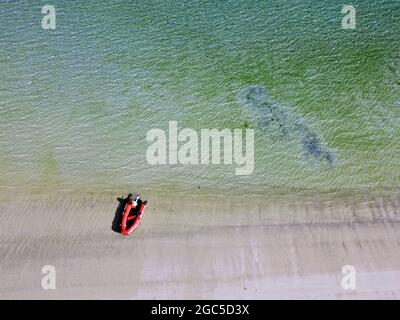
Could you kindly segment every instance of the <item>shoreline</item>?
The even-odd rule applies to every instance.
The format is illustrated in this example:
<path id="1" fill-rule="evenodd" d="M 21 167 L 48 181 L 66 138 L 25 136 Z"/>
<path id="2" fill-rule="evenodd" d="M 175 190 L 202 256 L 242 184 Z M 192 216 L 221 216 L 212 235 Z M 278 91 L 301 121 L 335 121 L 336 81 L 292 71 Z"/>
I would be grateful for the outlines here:
<path id="1" fill-rule="evenodd" d="M 378 198 L 372 201 L 335 201 L 321 196 L 317 202 L 311 204 L 307 198 L 293 200 L 278 204 L 278 200 L 253 200 L 248 203 L 238 202 L 234 196 L 200 196 L 183 199 L 175 195 L 149 195 L 150 202 L 141 225 L 131 236 L 126 237 L 112 231 L 111 226 L 117 204 L 116 200 L 103 194 L 87 195 L 43 194 L 0 201 L 0 215 L 2 219 L 0 238 L 1 275 L 0 280 L 0 298 L 7 299 L 177 299 L 264 299 L 287 298 L 301 299 L 314 298 L 339 299 L 380 298 L 400 298 L 400 207 L 396 193 L 386 202 Z M 354 265 L 359 273 L 358 290 L 345 291 L 340 286 L 342 265 Z M 55 265 L 57 273 L 57 289 L 45 291 L 41 287 L 41 267 L 46 264 Z"/>

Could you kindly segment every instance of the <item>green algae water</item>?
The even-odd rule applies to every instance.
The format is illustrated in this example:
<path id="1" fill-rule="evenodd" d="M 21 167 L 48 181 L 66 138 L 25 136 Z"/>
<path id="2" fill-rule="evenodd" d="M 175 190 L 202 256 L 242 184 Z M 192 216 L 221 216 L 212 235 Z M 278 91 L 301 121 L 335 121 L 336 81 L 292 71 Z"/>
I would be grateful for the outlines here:
<path id="1" fill-rule="evenodd" d="M 287 193 L 297 190 L 324 192 L 356 190 L 393 190 L 400 184 L 400 1 L 353 1 L 356 11 L 356 30 L 343 30 L 341 26 L 343 2 L 337 1 L 175 1 L 54 1 L 50 3 L 56 7 L 56 30 L 41 29 L 43 1 L 1 1 L 0 9 L 0 190 L 68 190 L 109 191 L 125 189 L 186 190 L 210 189 L 228 192 L 268 193 L 272 190 Z M 146 159 L 146 133 L 155 127 L 168 131 L 168 121 L 177 121 L 179 128 L 253 129 L 255 133 L 254 171 L 251 175 L 237 176 L 233 165 L 150 165 Z M 242 98 L 247 95 L 250 103 Z"/>

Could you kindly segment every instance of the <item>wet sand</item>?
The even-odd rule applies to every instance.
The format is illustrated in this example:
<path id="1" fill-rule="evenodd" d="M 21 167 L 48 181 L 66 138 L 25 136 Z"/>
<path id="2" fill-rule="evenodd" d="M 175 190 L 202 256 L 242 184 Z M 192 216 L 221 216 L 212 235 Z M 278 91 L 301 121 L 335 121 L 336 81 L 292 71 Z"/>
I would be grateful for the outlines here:
<path id="1" fill-rule="evenodd" d="M 229 299 L 347 299 L 400 298 L 400 208 L 397 195 L 389 199 L 357 200 L 332 201 L 320 198 L 311 200 L 303 197 L 290 202 L 274 200 L 252 199 L 251 204 L 237 203 L 234 198 L 213 196 L 188 196 L 179 198 L 151 195 L 148 209 L 139 228 L 129 238 L 110 230 L 117 204 L 113 195 L 54 195 L 33 196 L 10 200 L 3 196 L 0 203 L 0 267 L 0 299 Z M 357 270 L 356 290 L 344 290 L 341 286 L 343 265 L 353 265 Z M 44 265 L 53 265 L 56 269 L 56 290 L 43 290 L 41 286 L 42 276 L 41 270 Z"/>

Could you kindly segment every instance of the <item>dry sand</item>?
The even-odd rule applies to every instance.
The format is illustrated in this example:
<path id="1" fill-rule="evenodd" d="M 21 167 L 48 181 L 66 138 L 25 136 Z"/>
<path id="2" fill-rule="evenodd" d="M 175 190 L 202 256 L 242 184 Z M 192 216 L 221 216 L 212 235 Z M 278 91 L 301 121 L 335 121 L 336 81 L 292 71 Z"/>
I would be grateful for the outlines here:
<path id="1" fill-rule="evenodd" d="M 398 194 L 387 198 L 378 198 L 367 195 L 340 201 L 324 197 L 295 197 L 289 202 L 283 197 L 249 199 L 249 205 L 225 196 L 179 196 L 171 197 L 148 194 L 149 207 L 139 228 L 129 238 L 110 230 L 117 203 L 113 195 L 39 195 L 12 199 L 4 193 L 0 200 L 0 298 L 5 299 L 234 299 L 347 299 L 400 298 L 400 208 Z M 357 270 L 356 290 L 344 290 L 341 286 L 343 265 L 353 265 Z M 41 270 L 44 265 L 53 265 L 56 269 L 56 290 L 43 290 L 41 286 L 42 276 Z"/>

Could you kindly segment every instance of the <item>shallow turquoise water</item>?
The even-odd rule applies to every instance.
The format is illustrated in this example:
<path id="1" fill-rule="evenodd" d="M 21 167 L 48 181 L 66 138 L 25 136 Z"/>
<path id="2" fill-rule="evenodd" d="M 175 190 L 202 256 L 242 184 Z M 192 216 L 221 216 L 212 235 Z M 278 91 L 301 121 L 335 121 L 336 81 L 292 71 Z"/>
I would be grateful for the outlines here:
<path id="1" fill-rule="evenodd" d="M 112 190 L 126 187 L 164 189 L 172 187 L 190 190 L 202 186 L 229 192 L 259 192 L 304 190 L 321 192 L 351 190 L 382 190 L 398 188 L 400 180 L 400 3 L 396 1 L 357 1 L 357 30 L 341 30 L 341 2 L 337 1 L 234 1 L 163 1 L 53 1 L 57 14 L 57 30 L 41 30 L 41 1 L 8 1 L 0 3 L 0 71 L 0 188 L 47 188 L 51 190 Z M 250 176 L 235 176 L 235 166 L 176 165 L 150 166 L 145 157 L 147 147 L 146 134 L 152 128 L 168 129 L 168 121 L 177 120 L 179 128 L 251 128 L 255 130 L 255 170 Z M 278 140 L 257 111 L 250 108 L 239 99 L 246 89 L 255 85 L 266 89 L 269 101 L 303 125 L 294 135 Z M 301 142 L 304 130 L 314 133 L 333 157 L 332 165 L 303 153 Z"/>

